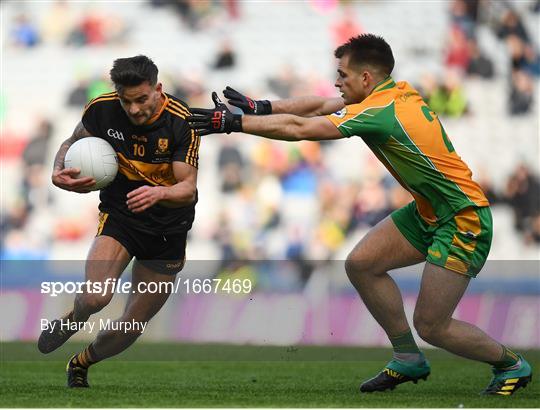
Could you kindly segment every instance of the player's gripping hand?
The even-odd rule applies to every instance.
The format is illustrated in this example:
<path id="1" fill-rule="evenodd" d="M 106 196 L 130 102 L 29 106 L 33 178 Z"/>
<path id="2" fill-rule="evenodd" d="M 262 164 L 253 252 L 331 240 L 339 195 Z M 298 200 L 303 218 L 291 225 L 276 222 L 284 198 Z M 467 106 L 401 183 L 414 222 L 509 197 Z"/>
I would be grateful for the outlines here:
<path id="1" fill-rule="evenodd" d="M 214 91 L 212 94 L 212 99 L 215 104 L 215 108 L 211 109 L 193 108 L 190 109 L 191 114 L 187 119 L 192 129 L 197 130 L 199 135 L 203 136 L 214 133 L 225 133 L 238 132 L 242 131 L 242 122 L 241 115 L 233 114 L 223 102 L 222 102 Z"/>
<path id="2" fill-rule="evenodd" d="M 223 95 L 228 99 L 228 103 L 239 108 L 246 114 L 255 115 L 267 115 L 272 113 L 272 107 L 270 101 L 266 100 L 254 100 L 240 93 L 232 88 L 228 86 L 223 91 Z"/>
<path id="3" fill-rule="evenodd" d="M 138 213 L 142 212 L 151 207 L 164 198 L 163 187 L 159 186 L 142 186 L 128 193 L 126 202 L 128 209 L 134 213 Z"/>
<path id="4" fill-rule="evenodd" d="M 80 173 L 80 169 L 76 168 L 65 168 L 61 170 L 54 170 L 51 178 L 54 185 L 62 189 L 79 193 L 86 193 L 91 192 L 91 188 L 95 185 L 95 180 L 91 177 L 86 177 L 76 178 Z"/>

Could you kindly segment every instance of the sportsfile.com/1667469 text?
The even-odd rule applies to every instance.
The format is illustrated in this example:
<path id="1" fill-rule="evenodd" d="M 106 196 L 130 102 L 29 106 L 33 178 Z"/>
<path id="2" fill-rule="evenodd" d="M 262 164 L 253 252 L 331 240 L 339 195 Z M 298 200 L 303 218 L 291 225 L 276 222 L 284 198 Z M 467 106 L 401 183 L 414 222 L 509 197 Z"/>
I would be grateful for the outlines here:
<path id="1" fill-rule="evenodd" d="M 69 281 L 65 282 L 55 281 L 45 281 L 41 283 L 41 293 L 55 297 L 64 293 L 71 294 L 84 293 L 88 293 L 105 295 L 111 293 L 149 293 L 153 294 L 160 293 L 212 294 L 247 294 L 251 293 L 253 286 L 250 279 L 229 278 L 225 279 L 215 278 L 185 278 L 178 277 L 175 282 L 143 282 L 137 283 L 135 287 L 130 281 L 124 281 L 121 279 L 113 279 L 109 278 L 103 281 Z"/>

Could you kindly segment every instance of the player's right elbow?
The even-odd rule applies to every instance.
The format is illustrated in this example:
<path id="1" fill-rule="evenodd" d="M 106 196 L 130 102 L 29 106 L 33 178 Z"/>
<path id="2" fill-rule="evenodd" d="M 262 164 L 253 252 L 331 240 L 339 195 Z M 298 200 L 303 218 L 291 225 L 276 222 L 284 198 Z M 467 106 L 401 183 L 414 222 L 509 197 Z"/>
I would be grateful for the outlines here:
<path id="1" fill-rule="evenodd" d="M 176 203 L 176 206 L 184 206 L 193 204 L 196 201 L 197 197 L 197 190 L 195 185 L 194 184 L 190 184 L 185 187 L 185 188 L 180 198 L 179 196 L 175 201 L 174 197 L 172 200 L 173 203 Z"/>
<path id="2" fill-rule="evenodd" d="M 197 197 L 197 191 L 195 186 L 194 186 L 188 191 L 187 196 L 187 200 L 188 204 L 191 204 L 195 202 Z"/>
<path id="3" fill-rule="evenodd" d="M 290 128 L 287 134 L 291 137 L 289 141 L 296 141 L 309 140 L 310 136 L 309 127 L 303 122 L 301 118 L 298 118 L 294 124 Z"/>

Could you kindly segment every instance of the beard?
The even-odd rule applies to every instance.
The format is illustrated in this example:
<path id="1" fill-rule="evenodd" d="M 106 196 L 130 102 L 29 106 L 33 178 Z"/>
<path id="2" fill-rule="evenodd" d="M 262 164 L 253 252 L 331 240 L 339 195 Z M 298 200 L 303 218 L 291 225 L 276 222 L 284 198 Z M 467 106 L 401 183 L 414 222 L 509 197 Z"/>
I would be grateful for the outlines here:
<path id="1" fill-rule="evenodd" d="M 144 111 L 140 114 L 136 116 L 133 116 L 126 113 L 131 123 L 138 126 L 143 125 L 157 112 L 159 99 L 158 97 L 153 105 L 153 106 Z"/>

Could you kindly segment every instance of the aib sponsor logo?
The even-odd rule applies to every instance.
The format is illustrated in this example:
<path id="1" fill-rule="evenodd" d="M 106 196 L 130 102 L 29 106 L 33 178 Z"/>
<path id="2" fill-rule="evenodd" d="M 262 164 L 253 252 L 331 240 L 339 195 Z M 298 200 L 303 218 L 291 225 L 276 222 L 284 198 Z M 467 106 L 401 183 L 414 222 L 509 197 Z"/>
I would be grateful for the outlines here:
<path id="1" fill-rule="evenodd" d="M 347 112 L 347 110 L 345 106 L 344 108 L 332 114 L 334 116 L 336 116 L 340 118 L 344 118 L 346 116 Z"/>
<path id="2" fill-rule="evenodd" d="M 111 137 L 119 140 L 124 141 L 124 137 L 122 133 L 122 132 L 112 129 L 108 129 L 107 131 L 107 135 Z"/>

